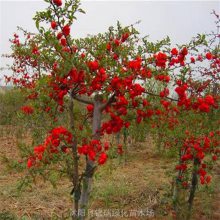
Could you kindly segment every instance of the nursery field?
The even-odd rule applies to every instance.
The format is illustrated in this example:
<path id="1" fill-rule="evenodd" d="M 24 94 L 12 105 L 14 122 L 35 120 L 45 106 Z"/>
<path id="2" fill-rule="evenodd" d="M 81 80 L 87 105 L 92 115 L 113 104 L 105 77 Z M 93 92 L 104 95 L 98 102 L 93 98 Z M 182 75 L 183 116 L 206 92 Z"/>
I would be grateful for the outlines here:
<path id="1" fill-rule="evenodd" d="M 215 9 L 207 13 L 207 20 L 203 12 L 202 3 L 198 2 L 200 17 L 196 17 L 188 22 L 175 10 L 175 15 L 169 12 L 172 4 L 183 11 L 179 4 L 170 3 L 160 12 L 166 12 L 166 17 L 159 13 L 159 20 L 146 19 L 151 22 L 139 30 L 140 21 L 127 25 L 115 20 L 115 24 L 102 31 L 92 34 L 102 20 L 95 13 L 95 23 L 85 25 L 93 27 L 87 32 L 82 26 L 77 30 L 77 18 L 86 13 L 83 8 L 84 3 L 79 0 L 44 0 L 36 3 L 42 6 L 42 11 L 35 11 L 31 21 L 34 29 L 27 30 L 19 25 L 9 38 L 6 50 L 9 54 L 3 54 L 4 66 L 0 66 L 0 84 L 6 86 L 0 86 L 0 220 L 103 220 L 107 219 L 123 220 L 127 219 L 136 220 L 220 220 L 220 75 L 220 16 Z M 150 25 L 157 27 L 155 37 L 164 36 L 156 40 L 148 33 Z M 133 10 L 145 9 L 138 5 L 130 8 L 129 17 L 133 19 Z M 177 39 L 171 39 L 175 32 L 184 37 L 179 44 Z M 107 2 L 111 7 L 100 4 L 105 10 L 122 4 Z M 203 24 L 201 18 L 209 21 L 208 15 L 213 18 L 212 24 Z M 121 16 L 111 13 L 102 18 L 108 19 Z M 25 9 L 28 5 L 27 1 L 19 3 L 19 7 L 24 6 L 24 12 L 29 11 Z M 186 37 L 190 29 L 200 32 Z M 149 3 L 145 10 L 150 10 L 157 6 Z M 25 16 L 13 3 L 11 7 Z M 185 26 L 189 29 L 171 30 Z M 2 6 L 7 7 L 11 5 L 5 2 Z M 178 21 L 178 26 L 173 25 L 173 21 Z M 98 9 L 92 2 L 91 8 Z M 150 14 L 143 11 L 144 17 Z M 13 19 L 13 25 L 19 21 Z M 201 29 L 196 28 L 202 23 Z M 159 28 L 158 21 L 163 28 Z"/>
<path id="2" fill-rule="evenodd" d="M 108 217 L 98 217 L 97 213 L 87 219 L 153 219 L 155 220 L 172 219 L 176 217 L 173 215 L 172 202 L 170 198 L 172 194 L 172 178 L 166 174 L 173 172 L 173 164 L 172 155 L 168 155 L 159 153 L 155 153 L 152 138 L 148 137 L 144 142 L 134 143 L 130 143 L 128 147 L 128 153 L 125 158 L 114 158 L 109 160 L 105 166 L 96 173 L 91 198 L 92 202 L 89 205 L 89 209 L 96 211 L 100 210 L 122 210 L 132 216 Z M 0 219 L 31 219 L 70 219 L 69 215 L 72 199 L 70 195 L 71 185 L 66 178 L 59 179 L 56 188 L 41 179 L 36 180 L 36 182 L 33 186 L 22 191 L 17 190 L 18 181 L 26 175 L 26 172 L 18 173 L 8 168 L 2 158 L 0 165 Z M 216 173 L 215 178 L 208 189 L 200 188 L 197 196 L 195 199 L 195 206 L 193 212 L 193 219 L 197 220 L 216 220 L 220 219 L 220 214 L 219 210 L 220 204 L 220 173 L 219 164 L 216 164 L 214 171 Z M 4 125 L 0 127 L 0 152 L 1 158 L 7 157 L 13 159 L 19 158 L 19 154 L 17 146 L 21 142 L 31 143 L 31 139 L 22 128 L 14 126 Z M 146 214 L 140 214 L 141 209 Z"/>

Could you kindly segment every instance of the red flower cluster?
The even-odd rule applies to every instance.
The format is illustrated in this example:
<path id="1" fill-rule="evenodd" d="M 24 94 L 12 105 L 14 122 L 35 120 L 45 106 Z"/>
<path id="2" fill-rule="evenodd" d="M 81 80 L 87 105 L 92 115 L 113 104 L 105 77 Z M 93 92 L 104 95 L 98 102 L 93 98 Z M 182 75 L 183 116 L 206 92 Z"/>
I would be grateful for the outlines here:
<path id="1" fill-rule="evenodd" d="M 77 70 L 73 68 L 68 74 L 63 77 L 57 77 L 59 76 L 54 77 L 53 74 L 54 76 L 53 72 L 51 75 L 50 80 L 48 84 L 49 87 L 52 88 L 52 92 L 49 95 L 50 98 L 54 100 L 59 104 L 57 105 L 63 106 L 64 100 L 63 100 L 65 95 L 66 95 L 73 86 L 80 85 L 81 87 L 81 91 L 80 89 L 79 93 L 85 93 L 85 91 L 83 92 L 84 85 L 84 81 L 85 75 L 84 71 L 77 71 Z"/>
<path id="2" fill-rule="evenodd" d="M 121 117 L 116 115 L 112 113 L 110 113 L 111 119 L 107 122 L 103 123 L 102 128 L 102 132 L 106 132 L 108 134 L 116 133 L 120 131 L 125 124 Z"/>
<path id="3" fill-rule="evenodd" d="M 101 90 L 103 85 L 107 78 L 108 77 L 104 68 L 100 68 L 100 70 L 99 68 L 97 72 L 96 70 L 96 75 L 93 79 L 91 83 L 91 87 L 90 85 L 91 91 Z M 95 71 L 95 67 L 94 69 L 95 66 L 94 66 L 90 68 L 93 71 Z"/>
<path id="4" fill-rule="evenodd" d="M 93 61 L 88 62 L 88 66 L 91 71 L 95 71 L 98 70 L 99 66 L 99 64 L 97 60 Z"/>
<path id="5" fill-rule="evenodd" d="M 65 25 L 62 29 L 63 34 L 66 36 L 68 36 L 70 33 L 70 26 L 69 25 Z"/>
<path id="6" fill-rule="evenodd" d="M 34 108 L 30 106 L 25 106 L 21 107 L 22 112 L 28 115 L 33 114 L 34 110 Z"/>
<path id="7" fill-rule="evenodd" d="M 127 32 L 123 34 L 121 38 L 121 41 L 124 42 L 129 38 L 130 34 L 130 33 Z"/>
<path id="8" fill-rule="evenodd" d="M 215 108 L 215 102 L 213 96 L 209 95 L 208 95 L 204 98 L 198 98 L 198 103 L 197 101 L 198 109 L 202 112 L 207 112 L 207 114 L 210 110 L 210 106 L 214 106 Z"/>
<path id="9" fill-rule="evenodd" d="M 140 84 L 133 84 L 130 88 L 129 93 L 131 98 L 133 99 L 137 96 L 142 95 L 143 92 L 144 94 L 145 90 Z"/>
<path id="10" fill-rule="evenodd" d="M 156 66 L 163 68 L 167 67 L 166 66 L 167 58 L 168 58 L 166 54 L 161 52 L 157 53 L 159 54 L 154 55 L 156 64 Z"/>
<path id="11" fill-rule="evenodd" d="M 167 83 L 170 81 L 170 76 L 168 75 L 158 74 L 160 75 L 156 75 L 155 78 L 156 80 L 161 81 Z"/>
<path id="12" fill-rule="evenodd" d="M 168 96 L 169 94 L 169 89 L 168 88 L 164 88 L 164 90 L 160 92 L 160 97 L 163 98 Z"/>
<path id="13" fill-rule="evenodd" d="M 199 166 L 198 174 L 200 175 L 200 180 L 201 184 L 207 184 L 211 181 L 211 177 L 210 176 L 206 176 L 207 172 L 206 171 L 207 165 L 203 162 L 206 158 L 207 161 L 206 155 L 211 154 L 209 153 L 213 154 L 212 159 L 213 161 L 217 160 L 217 153 L 220 153 L 220 151 L 217 147 L 219 146 L 219 139 L 216 137 L 220 134 L 219 133 L 218 131 L 215 132 L 211 131 L 208 136 L 200 137 L 196 138 L 192 136 L 190 138 L 186 138 L 186 139 L 181 149 L 182 153 L 183 151 L 184 153 L 181 158 L 182 163 L 176 166 L 176 170 L 180 170 L 182 171 L 182 175 L 184 175 L 184 173 L 187 169 L 187 162 L 196 160 L 199 162 L 197 162 Z"/>
<path id="14" fill-rule="evenodd" d="M 185 61 L 185 58 L 188 53 L 188 50 L 185 46 L 179 53 L 178 50 L 175 48 L 172 49 L 171 52 L 172 57 L 170 61 L 169 65 L 172 66 L 175 64 L 181 64 L 179 65 L 184 66 L 185 64 L 184 59 Z"/>
<path id="15" fill-rule="evenodd" d="M 171 54 L 174 56 L 177 56 L 179 52 L 178 51 L 176 48 L 174 48 L 171 50 Z"/>
<path id="16" fill-rule="evenodd" d="M 103 151 L 107 151 L 109 148 L 107 141 L 103 146 L 99 140 L 91 140 L 90 143 L 82 145 L 83 146 L 78 147 L 78 153 L 81 155 L 86 155 L 88 156 L 90 160 L 95 161 L 98 156 L 98 163 L 101 165 L 105 163 L 107 159 L 108 158 L 106 153 Z"/>
<path id="17" fill-rule="evenodd" d="M 34 155 L 28 158 L 27 165 L 28 168 L 32 167 L 33 165 L 37 164 L 37 162 L 42 160 L 43 158 L 43 154 L 46 152 L 50 154 L 53 153 L 57 153 L 62 152 L 66 153 L 68 152 L 68 148 L 65 146 L 72 143 L 73 136 L 72 135 L 67 129 L 61 126 L 59 127 L 57 127 L 51 130 L 49 137 L 48 135 L 43 145 L 39 145 L 35 147 L 34 148 Z M 64 145 L 59 148 L 59 147 L 61 144 L 62 142 L 63 144 Z"/>
<path id="18" fill-rule="evenodd" d="M 178 87 L 175 88 L 175 91 L 178 95 L 179 96 L 178 105 L 181 106 L 185 105 L 186 108 L 189 108 L 190 104 L 190 100 L 187 98 L 187 94 L 186 92 L 188 88 L 188 85 L 185 83 L 183 83 L 180 81 L 177 82 Z"/>
<path id="19" fill-rule="evenodd" d="M 142 57 L 138 57 L 134 60 L 132 60 L 128 62 L 128 68 L 129 68 L 133 70 L 140 70 L 142 61 L 141 58 Z"/>

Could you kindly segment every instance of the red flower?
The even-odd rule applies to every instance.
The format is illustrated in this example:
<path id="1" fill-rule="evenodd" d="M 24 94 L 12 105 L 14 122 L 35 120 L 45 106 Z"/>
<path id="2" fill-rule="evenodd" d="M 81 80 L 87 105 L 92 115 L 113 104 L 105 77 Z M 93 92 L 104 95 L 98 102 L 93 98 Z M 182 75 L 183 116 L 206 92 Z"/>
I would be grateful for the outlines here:
<path id="1" fill-rule="evenodd" d="M 165 109 L 169 109 L 167 108 L 169 107 L 171 103 L 169 101 L 161 100 L 161 104 L 163 105 Z"/>
<path id="2" fill-rule="evenodd" d="M 200 183 L 203 185 L 205 182 L 205 180 L 203 176 L 200 176 Z"/>
<path id="3" fill-rule="evenodd" d="M 53 3 L 58 6 L 58 7 L 62 5 L 62 0 L 53 0 Z"/>
<path id="4" fill-rule="evenodd" d="M 206 54 L 206 58 L 209 60 L 213 59 L 212 58 L 212 54 L 209 52 L 207 53 Z"/>
<path id="5" fill-rule="evenodd" d="M 123 34 L 121 40 L 123 42 L 127 40 L 130 34 L 127 32 Z"/>
<path id="6" fill-rule="evenodd" d="M 89 67 L 91 71 L 94 71 L 98 69 L 99 68 L 99 64 L 98 61 L 94 60 L 96 61 L 91 61 L 88 63 L 88 67 Z"/>
<path id="7" fill-rule="evenodd" d="M 107 157 L 106 153 L 102 152 L 99 157 L 98 162 L 100 165 L 104 164 L 106 161 L 108 157 Z"/>
<path id="8" fill-rule="evenodd" d="M 113 55 L 113 59 L 116 60 L 118 59 L 118 56 L 115 52 Z"/>
<path id="9" fill-rule="evenodd" d="M 111 44 L 109 43 L 107 43 L 106 48 L 109 52 L 111 49 Z"/>
<path id="10" fill-rule="evenodd" d="M 52 144 L 54 147 L 58 147 L 60 144 L 60 140 L 58 139 L 54 139 L 52 140 Z"/>
<path id="11" fill-rule="evenodd" d="M 164 90 L 160 92 L 160 97 L 163 97 L 161 98 L 166 97 L 169 95 L 169 90 L 170 89 L 166 88 Z"/>
<path id="12" fill-rule="evenodd" d="M 82 59 L 85 58 L 85 54 L 83 53 L 80 55 Z"/>
<path id="13" fill-rule="evenodd" d="M 58 40 L 61 39 L 61 38 L 63 35 L 61 32 L 57 34 L 57 38 Z"/>
<path id="14" fill-rule="evenodd" d="M 204 177 L 207 173 L 204 169 L 200 168 L 198 172 L 200 176 L 203 176 Z"/>
<path id="15" fill-rule="evenodd" d="M 125 122 L 124 125 L 126 128 L 129 128 L 130 124 L 130 122 Z"/>
<path id="16" fill-rule="evenodd" d="M 23 112 L 24 113 L 28 115 L 33 113 L 34 111 L 33 107 L 29 106 L 23 106 L 21 109 Z"/>
<path id="17" fill-rule="evenodd" d="M 185 46 L 181 51 L 181 53 L 184 57 L 185 56 L 188 54 L 188 50 Z"/>
<path id="18" fill-rule="evenodd" d="M 87 111 L 92 112 L 94 108 L 95 107 L 91 104 L 90 104 L 88 105 L 87 106 Z"/>
<path id="19" fill-rule="evenodd" d="M 84 145 L 78 148 L 78 153 L 80 154 L 84 154 L 85 156 L 88 152 L 88 146 L 86 145 Z"/>
<path id="20" fill-rule="evenodd" d="M 199 106 L 199 110 L 203 112 L 207 112 L 207 114 L 210 110 L 210 108 L 208 104 L 204 103 L 203 103 Z"/>
<path id="21" fill-rule="evenodd" d="M 104 149 L 107 150 L 109 149 L 109 144 L 110 143 L 106 142 L 104 144 Z"/>
<path id="22" fill-rule="evenodd" d="M 149 105 L 150 104 L 145 98 L 142 103 L 144 107 Z"/>
<path id="23" fill-rule="evenodd" d="M 217 155 L 213 155 L 212 158 L 213 161 L 216 161 L 218 159 Z"/>
<path id="24" fill-rule="evenodd" d="M 214 105 L 215 102 L 213 96 L 211 95 L 207 95 L 205 98 L 205 102 L 210 105 Z"/>
<path id="25" fill-rule="evenodd" d="M 193 159 L 193 155 L 191 154 L 186 154 L 182 156 L 181 159 L 182 160 L 184 161 Z"/>
<path id="26" fill-rule="evenodd" d="M 207 184 L 211 182 L 211 176 L 207 176 L 206 178 L 206 182 Z"/>
<path id="27" fill-rule="evenodd" d="M 155 56 L 156 62 L 156 66 L 163 68 L 165 68 L 167 59 L 167 55 L 164 53 L 160 52 L 156 55 Z"/>
<path id="28" fill-rule="evenodd" d="M 61 40 L 61 45 L 65 47 L 67 44 L 66 40 L 67 39 L 63 38 Z"/>
<path id="29" fill-rule="evenodd" d="M 178 50 L 175 48 L 174 47 L 171 51 L 171 53 L 173 56 L 178 55 Z"/>
<path id="30" fill-rule="evenodd" d="M 191 63 L 195 63 L 195 58 L 193 57 L 190 58 L 191 62 Z"/>
<path id="31" fill-rule="evenodd" d="M 35 159 L 32 157 L 28 159 L 27 163 L 27 167 L 30 168 L 34 165 L 34 163 Z"/>
<path id="32" fill-rule="evenodd" d="M 62 30 L 63 34 L 66 36 L 68 36 L 70 33 L 70 29 L 69 25 L 65 25 Z"/>
<path id="33" fill-rule="evenodd" d="M 89 159 L 93 161 L 95 160 L 96 153 L 94 151 L 90 150 L 88 153 Z"/>
<path id="34" fill-rule="evenodd" d="M 41 145 L 38 146 L 37 146 L 34 148 L 34 152 L 39 160 L 42 160 L 43 154 L 45 150 L 45 146 Z"/>
<path id="35" fill-rule="evenodd" d="M 57 27 L 57 23 L 54 21 L 52 21 L 51 24 L 51 28 L 54 29 Z"/>
<path id="36" fill-rule="evenodd" d="M 137 70 L 141 68 L 141 61 L 142 63 L 141 58 L 136 58 L 135 60 L 129 61 L 128 66 L 130 68 L 134 70 Z"/>
<path id="37" fill-rule="evenodd" d="M 177 165 L 176 168 L 176 170 L 186 170 L 187 169 L 187 165 L 185 164 L 180 164 L 182 165 Z"/>
<path id="38" fill-rule="evenodd" d="M 196 156 L 198 159 L 203 159 L 205 155 L 202 151 L 199 151 Z"/>
<path id="39" fill-rule="evenodd" d="M 45 147 L 42 145 L 38 145 L 40 146 L 37 146 L 34 148 L 34 152 L 35 154 L 42 153 L 45 151 Z"/>
<path id="40" fill-rule="evenodd" d="M 38 50 L 38 47 L 36 46 L 32 49 L 32 53 L 36 55 L 39 55 L 40 54 Z"/>
<path id="41" fill-rule="evenodd" d="M 115 39 L 114 42 L 116 46 L 119 46 L 120 45 L 120 41 L 117 39 Z"/>

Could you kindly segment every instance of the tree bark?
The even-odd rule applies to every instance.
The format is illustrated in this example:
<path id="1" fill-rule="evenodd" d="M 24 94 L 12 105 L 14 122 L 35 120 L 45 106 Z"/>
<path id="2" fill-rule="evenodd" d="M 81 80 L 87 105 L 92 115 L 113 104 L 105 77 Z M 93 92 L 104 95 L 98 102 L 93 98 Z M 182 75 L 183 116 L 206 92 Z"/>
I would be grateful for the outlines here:
<path id="1" fill-rule="evenodd" d="M 196 157 L 194 160 L 194 168 L 192 174 L 191 186 L 190 193 L 188 201 L 188 207 L 187 220 L 189 220 L 191 217 L 192 210 L 193 204 L 194 199 L 196 190 L 198 183 L 198 169 L 199 161 Z"/>
<path id="2" fill-rule="evenodd" d="M 187 190 L 183 189 L 182 186 L 181 176 L 183 175 L 183 171 L 181 170 L 179 170 L 176 178 L 173 185 L 173 201 L 174 209 L 176 213 L 176 219 L 179 220 L 186 220 L 186 216 L 187 204 L 186 200 L 187 196 Z M 181 164 L 182 163 L 181 158 L 181 156 L 185 153 L 181 151 L 181 148 L 179 151 L 179 164 Z"/>
<path id="3" fill-rule="evenodd" d="M 82 190 L 80 201 L 80 207 L 81 211 L 86 212 L 88 205 L 89 198 L 90 194 L 92 188 L 93 176 L 95 169 L 95 163 L 87 157 L 86 160 L 86 167 L 83 179 Z M 102 112 L 101 108 L 102 104 L 102 100 L 100 96 L 98 95 L 96 95 L 94 99 L 94 108 L 93 112 L 92 129 L 92 136 L 93 140 L 100 140 L 100 136 L 101 120 Z M 80 216 L 80 219 L 84 219 L 85 216 Z"/>
<path id="4" fill-rule="evenodd" d="M 74 198 L 74 204 L 72 216 L 72 219 L 75 220 L 77 219 L 79 208 L 80 191 L 79 176 L 79 170 L 78 161 L 77 144 L 77 140 L 75 136 L 73 142 L 72 146 L 73 162 L 73 178 L 72 178 Z M 69 105 L 69 106 L 70 126 L 73 133 L 74 129 L 74 119 L 73 108 L 74 106 L 73 99 L 71 99 Z"/>

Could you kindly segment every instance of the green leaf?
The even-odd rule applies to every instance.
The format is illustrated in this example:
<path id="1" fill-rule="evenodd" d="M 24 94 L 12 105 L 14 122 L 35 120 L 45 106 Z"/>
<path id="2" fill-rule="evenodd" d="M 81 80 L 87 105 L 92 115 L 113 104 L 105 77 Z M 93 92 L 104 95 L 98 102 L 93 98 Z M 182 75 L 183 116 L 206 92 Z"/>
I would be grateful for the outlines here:
<path id="1" fill-rule="evenodd" d="M 37 18 L 35 24 L 37 29 L 39 30 L 39 20 Z"/>
<path id="2" fill-rule="evenodd" d="M 82 9 L 81 8 L 77 10 L 80 11 L 78 12 L 85 14 L 86 12 Z"/>

